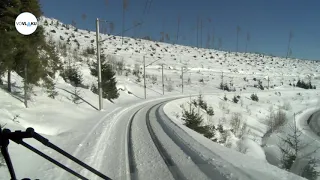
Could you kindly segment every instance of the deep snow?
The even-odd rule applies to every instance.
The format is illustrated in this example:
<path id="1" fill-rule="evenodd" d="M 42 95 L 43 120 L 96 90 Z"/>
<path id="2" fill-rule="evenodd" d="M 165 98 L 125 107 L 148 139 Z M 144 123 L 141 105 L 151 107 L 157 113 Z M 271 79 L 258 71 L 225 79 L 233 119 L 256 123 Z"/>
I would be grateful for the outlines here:
<path id="1" fill-rule="evenodd" d="M 319 62 L 313 61 L 290 59 L 252 54 L 227 52 L 189 47 L 129 38 L 124 38 L 127 42 L 122 46 L 119 37 L 113 37 L 106 35 L 101 35 L 102 39 L 110 38 L 102 43 L 103 53 L 111 56 L 118 61 L 124 60 L 126 69 L 133 69 L 136 65 L 142 73 L 143 56 L 145 56 L 147 64 L 159 59 L 160 60 L 146 68 L 147 82 L 147 99 L 151 101 L 155 98 L 162 96 L 161 68 L 160 64 L 164 64 L 164 86 L 165 95 L 172 94 L 181 95 L 181 67 L 185 66 L 183 77 L 184 95 L 211 92 L 221 92 L 217 88 L 222 80 L 221 76 L 223 71 L 223 81 L 229 84 L 233 83 L 237 91 L 233 93 L 226 93 L 229 100 L 235 95 L 241 95 L 244 105 L 226 102 L 221 105 L 232 112 L 240 112 L 247 121 L 253 135 L 243 141 L 243 145 L 248 151 L 243 155 L 203 139 L 203 143 L 229 163 L 234 164 L 242 169 L 251 169 L 247 172 L 255 174 L 255 172 L 270 173 L 270 177 L 278 177 L 277 173 L 282 174 L 281 178 L 286 179 L 291 175 L 273 166 L 268 165 L 262 148 L 259 146 L 262 142 L 261 138 L 266 130 L 265 126 L 262 121 L 267 114 L 269 106 L 277 107 L 287 101 L 291 104 L 293 110 L 287 111 L 288 115 L 308 108 L 317 105 L 318 90 L 304 90 L 290 86 L 289 83 L 296 83 L 298 79 L 311 80 L 314 85 L 319 86 Z M 35 86 L 28 110 L 24 107 L 21 96 L 23 88 L 22 78 L 13 72 L 12 77 L 14 96 L 0 88 L 0 124 L 12 130 L 24 130 L 28 127 L 32 127 L 39 133 L 66 151 L 92 165 L 102 166 L 104 162 L 109 160 L 105 156 L 112 153 L 113 148 L 109 149 L 98 144 L 105 141 L 102 137 L 109 136 L 108 132 L 115 132 L 116 122 L 120 113 L 124 113 L 123 107 L 136 104 L 143 101 L 144 95 L 142 74 L 140 82 L 136 82 L 138 78 L 130 73 L 126 77 L 128 70 L 124 70 L 122 75 L 117 74 L 118 87 L 121 97 L 112 103 L 104 99 L 104 109 L 101 113 L 95 110 L 98 106 L 98 97 L 88 89 L 80 88 L 81 96 L 87 101 L 78 105 L 72 104 L 70 92 L 74 91 L 74 87 L 67 83 L 57 74 L 55 81 L 57 83 L 56 88 L 59 94 L 55 99 L 48 98 L 43 88 Z M 90 86 L 97 83 L 97 79 L 90 75 L 88 63 L 95 61 L 95 55 L 83 56 L 83 51 L 88 47 L 96 47 L 95 32 L 88 32 L 80 29 L 76 32 L 71 26 L 69 30 L 61 25 L 55 26 L 57 20 L 43 17 L 40 22 L 48 21 L 49 25 L 44 27 L 47 39 L 52 38 L 56 45 L 61 60 L 66 63 L 70 62 L 78 66 L 83 75 L 84 84 Z M 64 179 L 64 171 L 18 145 L 10 143 L 9 149 L 19 179 L 25 177 L 47 179 Z M 204 96 L 215 110 L 215 115 L 206 122 L 215 124 L 224 117 L 227 119 L 231 116 L 219 108 L 219 103 L 223 95 Z M 181 111 L 180 104 L 187 102 L 188 98 L 172 102 L 165 106 L 166 113 L 177 123 L 182 123 L 177 116 L 181 117 Z M 26 140 L 31 144 L 62 162 L 71 165 L 67 160 L 49 149 L 32 140 Z M 268 84 L 268 75 L 270 79 L 270 86 L 275 85 L 271 92 L 262 92 L 252 86 L 257 83 L 254 78 L 262 80 L 264 87 Z M 275 147 L 277 141 L 271 135 L 264 149 L 270 152 L 277 152 Z M 243 94 L 247 91 L 256 92 L 261 100 L 257 103 L 248 100 L 249 94 Z M 0 167 L 0 179 L 9 179 L 6 167 Z M 67 44 L 66 55 L 59 47 L 59 42 Z M 181 126 L 194 137 L 199 135 Z M 240 165 L 233 159 L 239 156 Z M 71 166 L 80 172 L 81 168 L 73 165 Z M 275 95 L 275 91 L 281 92 L 281 96 Z M 79 50 L 74 39 L 78 41 L 80 46 Z M 6 76 L 1 78 L 6 85 Z M 174 88 L 169 93 L 169 84 Z M 105 142 L 109 148 L 114 145 Z M 69 37 L 71 42 L 65 43 Z M 303 95 L 297 96 L 298 91 Z M 237 142 L 236 138 L 231 142 Z M 276 157 L 276 153 L 270 153 Z M 277 158 L 273 158 L 276 163 Z"/>

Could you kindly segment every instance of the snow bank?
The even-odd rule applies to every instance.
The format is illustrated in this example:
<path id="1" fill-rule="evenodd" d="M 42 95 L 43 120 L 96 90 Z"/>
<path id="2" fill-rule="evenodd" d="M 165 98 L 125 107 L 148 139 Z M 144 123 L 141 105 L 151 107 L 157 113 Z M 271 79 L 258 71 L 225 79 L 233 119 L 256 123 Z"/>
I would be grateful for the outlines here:
<path id="1" fill-rule="evenodd" d="M 242 139 L 244 140 L 240 140 L 239 147 L 244 150 L 244 154 L 248 155 L 248 156 L 262 160 L 266 160 L 266 158 L 265 153 L 261 146 L 252 140 L 247 138 Z"/>

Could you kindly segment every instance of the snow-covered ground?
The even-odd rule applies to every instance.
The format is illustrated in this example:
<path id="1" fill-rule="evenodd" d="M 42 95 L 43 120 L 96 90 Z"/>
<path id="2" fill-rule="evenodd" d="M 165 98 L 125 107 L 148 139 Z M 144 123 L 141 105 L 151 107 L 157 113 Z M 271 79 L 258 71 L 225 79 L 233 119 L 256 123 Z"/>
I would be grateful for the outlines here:
<path id="1" fill-rule="evenodd" d="M 211 117 L 207 115 L 207 113 L 201 109 L 197 111 L 203 116 L 205 124 L 214 124 L 217 128 L 218 124 L 222 124 L 225 129 L 231 128 L 230 123 L 233 113 L 241 113 L 243 122 L 247 123 L 249 131 L 247 135 L 240 139 L 233 136 L 228 137 L 227 142 L 223 144 L 227 146 L 230 142 L 229 148 L 239 151 L 255 159 L 261 160 L 266 163 L 267 162 L 276 166 L 280 166 L 281 155 L 278 147 L 280 140 L 279 136 L 286 132 L 289 124 L 293 123 L 293 115 L 295 112 L 298 126 L 303 132 L 304 136 L 301 137 L 305 144 L 312 143 L 304 150 L 306 154 L 312 152 L 320 147 L 320 138 L 315 135 L 311 131 L 307 124 L 307 120 L 312 113 L 319 109 L 320 102 L 318 98 L 319 92 L 315 90 L 306 91 L 299 89 L 289 91 L 281 91 L 281 95 L 276 91 L 268 91 L 256 93 L 259 98 L 259 102 L 252 101 L 250 98 L 251 93 L 242 93 L 240 101 L 237 104 L 229 100 L 235 95 L 240 95 L 237 93 L 233 93 L 225 94 L 229 101 L 224 101 L 222 94 L 216 95 L 203 95 L 203 99 L 211 106 L 214 108 L 215 115 Z M 164 110 L 168 116 L 178 124 L 183 125 L 185 121 L 181 120 L 183 109 L 189 107 L 190 100 L 197 99 L 197 97 L 191 97 L 172 101 L 165 106 Z M 267 131 L 267 119 L 271 109 L 275 111 L 280 108 L 286 113 L 288 119 L 288 123 L 275 132 L 269 137 L 264 137 Z M 310 157 L 314 157 L 318 158 L 318 153 L 308 155 Z"/>
<path id="2" fill-rule="evenodd" d="M 99 134 L 114 127 L 112 122 L 116 116 L 123 108 L 144 101 L 143 78 L 140 73 L 140 82 L 137 81 L 138 77 L 131 73 L 135 69 L 143 73 L 143 56 L 145 56 L 146 64 L 154 63 L 146 68 L 147 99 L 151 101 L 155 98 L 162 96 L 162 83 L 161 64 L 164 64 L 164 95 L 181 95 L 182 87 L 181 70 L 183 66 L 183 91 L 184 95 L 202 93 L 206 101 L 213 107 L 215 115 L 209 118 L 204 114 L 205 123 L 217 125 L 221 121 L 228 127 L 228 122 L 233 112 L 239 112 L 247 123 L 251 132 L 249 137 L 241 141 L 246 153 L 240 157 L 241 162 L 235 166 L 240 167 L 251 167 L 253 171 L 260 171 L 261 166 L 256 166 L 256 162 L 263 162 L 263 166 L 267 164 L 267 159 L 273 159 L 273 164 L 277 163 L 276 134 L 267 139 L 264 148 L 259 145 L 263 144 L 262 138 L 267 129 L 264 120 L 268 114 L 269 107 L 277 108 L 285 103 L 290 103 L 291 109 L 285 110 L 291 121 L 293 113 L 318 105 L 318 90 L 305 90 L 288 85 L 295 82 L 299 79 L 312 82 L 315 86 L 320 87 L 319 62 L 294 59 L 287 59 L 256 54 L 226 52 L 209 49 L 200 49 L 184 46 L 129 38 L 125 38 L 125 43 L 121 46 L 121 38 L 102 34 L 100 39 L 106 39 L 102 45 L 102 53 L 115 61 L 123 61 L 125 65 L 123 72 L 117 74 L 117 86 L 120 91 L 120 97 L 112 103 L 105 99 L 103 112 L 98 112 L 98 97 L 88 89 L 79 87 L 80 93 L 85 101 L 78 105 L 72 103 L 71 98 L 74 87 L 67 83 L 58 74 L 55 80 L 59 95 L 54 99 L 49 98 L 42 87 L 34 87 L 34 92 L 29 103 L 29 108 L 25 108 L 22 99 L 23 86 L 22 79 L 16 73 L 12 72 L 13 94 L 9 94 L 4 89 L 0 89 L 0 124 L 12 130 L 24 130 L 28 127 L 32 127 L 39 133 L 47 138 L 52 142 L 73 155 L 86 162 L 91 162 L 99 159 L 99 155 L 106 155 L 98 148 L 91 145 L 99 139 Z M 68 30 L 61 22 L 56 26 L 57 20 L 43 17 L 41 23 L 47 21 L 48 25 L 44 26 L 46 38 L 53 40 L 56 44 L 60 59 L 66 64 L 71 63 L 77 65 L 82 73 L 85 85 L 97 84 L 97 79 L 91 75 L 88 64 L 96 60 L 95 54 L 84 55 L 84 51 L 89 47 L 96 47 L 95 32 L 90 32 L 80 29 L 76 31 L 71 25 Z M 37 178 L 39 174 L 44 176 L 40 179 L 54 179 L 58 176 L 63 180 L 62 170 L 30 152 L 21 146 L 10 143 L 9 150 L 19 179 L 24 177 Z M 177 123 L 182 123 L 180 119 L 182 110 L 180 105 L 188 102 L 189 98 L 173 101 L 165 106 L 165 112 Z M 229 101 L 224 103 L 222 91 L 217 88 L 222 80 L 222 74 L 224 83 L 232 84 L 237 92 L 225 93 Z M 227 155 L 220 146 L 210 141 L 211 145 L 206 141 L 206 146 L 220 149 L 215 152 L 226 158 L 229 163 L 234 163 L 232 150 Z M 53 157 L 65 162 L 64 158 L 32 140 L 26 141 Z M 288 179 L 285 172 L 275 167 L 268 167 L 264 171 L 270 171 L 270 174 L 277 172 L 283 175 L 278 179 Z M 262 81 L 263 86 L 268 86 L 268 76 L 270 90 L 262 91 L 254 87 L 258 79 Z M 0 169 L 0 179 L 8 179 L 8 171 L 3 165 Z M 234 95 L 241 95 L 242 103 L 235 104 L 230 101 Z M 254 102 L 249 99 L 252 92 L 257 93 L 260 102 Z M 231 142 L 231 149 L 235 149 L 238 140 L 235 136 Z M 66 44 L 66 52 L 61 48 L 61 44 Z M 219 95 L 205 95 L 212 92 L 219 93 Z M 252 158 L 258 159 L 254 163 L 248 160 Z M 4 84 L 6 84 L 6 77 L 2 77 Z M 78 49 L 76 41 L 80 44 Z M 191 136 L 197 136 L 193 132 Z M 236 151 L 235 156 L 240 155 Z M 80 171 L 79 167 L 73 166 Z"/>

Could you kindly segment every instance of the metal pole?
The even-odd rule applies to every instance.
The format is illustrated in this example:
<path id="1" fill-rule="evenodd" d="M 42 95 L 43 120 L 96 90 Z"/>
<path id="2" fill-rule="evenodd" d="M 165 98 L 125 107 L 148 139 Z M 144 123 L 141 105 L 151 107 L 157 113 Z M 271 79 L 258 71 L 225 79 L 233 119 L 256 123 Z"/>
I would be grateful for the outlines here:
<path id="1" fill-rule="evenodd" d="M 143 56 L 144 66 L 144 95 L 146 100 L 146 74 L 145 67 L 146 69 L 145 60 L 145 56 Z"/>
<path id="2" fill-rule="evenodd" d="M 200 28 L 201 33 L 200 31 L 201 36 L 200 34 L 201 38 L 200 36 L 201 40 L 200 38 L 201 47 L 201 49 L 203 45 L 202 42 L 202 18 L 201 20 L 201 25 L 200 26 L 201 30 Z"/>
<path id="3" fill-rule="evenodd" d="M 183 85 L 184 87 L 183 80 L 183 67 L 181 67 L 182 75 L 181 74 L 182 84 L 182 94 L 183 92 Z"/>
<path id="4" fill-rule="evenodd" d="M 27 87 L 28 85 L 27 80 L 28 82 L 27 77 L 27 63 L 26 61 L 24 69 L 25 73 L 24 86 L 24 103 L 26 107 L 27 108 L 28 108 L 27 99 L 27 94 L 28 88 Z"/>
<path id="5" fill-rule="evenodd" d="M 162 84 L 163 96 L 164 94 L 164 67 L 162 63 Z"/>
<path id="6" fill-rule="evenodd" d="M 99 20 L 97 17 L 96 22 L 96 33 L 97 49 L 97 59 L 98 63 L 97 61 L 98 67 L 98 87 L 99 103 L 99 110 L 101 111 L 103 108 L 102 94 L 101 77 L 101 69 L 100 52 L 100 47 L 99 30 Z"/>

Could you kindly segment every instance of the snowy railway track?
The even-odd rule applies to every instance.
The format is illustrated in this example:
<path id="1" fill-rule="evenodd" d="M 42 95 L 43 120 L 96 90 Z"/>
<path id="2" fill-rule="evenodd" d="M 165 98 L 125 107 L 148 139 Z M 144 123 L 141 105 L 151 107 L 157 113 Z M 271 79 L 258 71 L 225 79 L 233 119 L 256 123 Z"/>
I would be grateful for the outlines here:
<path id="1" fill-rule="evenodd" d="M 150 117 L 149 119 L 150 112 L 152 109 L 158 105 L 165 103 L 163 102 L 155 104 L 150 108 L 148 110 L 146 114 L 146 125 L 150 136 L 160 155 L 167 166 L 167 167 L 171 174 L 174 179 L 186 179 L 181 171 L 177 168 L 176 164 L 172 161 L 170 155 L 162 145 L 156 135 L 150 123 Z M 127 141 L 126 145 L 127 153 L 127 162 L 126 167 L 129 172 L 127 175 L 127 180 L 133 180 L 138 179 L 137 173 L 138 173 L 136 165 L 137 163 L 135 160 L 134 156 L 132 138 L 132 123 L 136 116 L 136 114 L 143 108 L 139 108 L 132 116 L 128 124 L 127 131 Z"/>
<path id="2" fill-rule="evenodd" d="M 146 124 L 150 135 L 156 147 L 164 161 L 171 173 L 174 179 L 186 179 L 183 174 L 177 166 L 178 165 L 174 162 L 173 162 L 171 157 L 164 147 L 162 145 L 160 141 L 156 135 L 150 123 L 150 114 L 151 110 L 157 106 L 161 107 L 158 105 L 165 103 L 163 102 L 155 105 L 148 110 L 146 114 Z"/>
<path id="3" fill-rule="evenodd" d="M 213 155 L 203 157 L 203 151 L 207 154 L 212 154 L 209 149 L 202 147 L 196 140 L 191 137 L 166 116 L 160 107 L 169 101 L 191 97 L 190 96 L 177 96 L 154 99 L 118 108 L 102 117 L 98 122 L 89 132 L 80 143 L 80 145 L 85 145 L 85 148 L 78 146 L 72 154 L 77 157 L 81 155 L 82 159 L 91 166 L 101 171 L 113 179 L 173 179 L 212 179 L 212 178 L 221 180 L 226 178 L 222 177 L 218 172 L 221 167 L 216 167 L 215 163 L 211 157 L 215 159 L 224 159 Z M 233 168 L 237 173 L 245 175 L 247 179 L 253 179 L 240 169 L 229 164 L 227 165 Z M 85 177 L 89 176 L 88 171 L 78 169 Z M 66 179 L 65 173 L 61 173 L 57 179 Z M 210 93 L 210 95 L 220 95 L 220 93 Z M 66 163 L 68 166 L 72 164 L 68 161 Z M 199 174 L 202 178 L 197 177 Z M 193 145 L 197 145 L 196 149 Z"/>
<path id="4" fill-rule="evenodd" d="M 214 170 L 214 166 L 213 166 L 201 157 L 201 155 L 194 151 L 189 147 L 188 147 L 187 143 L 181 140 L 177 140 L 178 136 L 173 134 L 173 130 L 168 128 L 164 121 L 160 118 L 159 111 L 160 107 L 168 101 L 163 101 L 152 106 L 148 108 L 145 114 L 145 118 L 143 124 L 146 126 L 148 134 L 145 134 L 145 136 L 150 136 L 152 143 L 156 149 L 156 153 L 160 156 L 166 167 L 169 176 L 173 179 L 193 179 L 196 177 L 190 177 L 186 174 L 186 170 L 181 170 L 185 167 L 182 166 L 190 167 L 193 166 L 193 173 L 195 170 L 201 179 L 217 179 L 222 180 L 227 179 L 218 172 Z M 140 160 L 135 158 L 133 143 L 134 139 L 132 133 L 132 125 L 134 121 L 138 121 L 141 119 L 137 119 L 137 114 L 145 107 L 142 107 L 134 112 L 130 119 L 128 123 L 127 130 L 127 140 L 126 144 L 127 154 L 126 160 L 127 176 L 126 178 L 129 180 L 139 179 L 139 171 L 138 164 Z M 173 142 L 169 146 L 163 138 L 163 134 Z M 175 149 L 179 149 L 182 160 L 173 156 L 178 156 Z M 150 115 L 156 117 L 156 119 L 150 119 Z M 166 149 L 170 146 L 174 148 Z M 160 135 L 159 131 L 163 132 Z M 162 136 L 161 139 L 157 136 Z M 158 125 L 154 124 L 156 121 Z"/>
<path id="5" fill-rule="evenodd" d="M 130 119 L 128 124 L 127 131 L 126 142 L 125 144 L 127 152 L 126 159 L 127 179 L 128 180 L 134 179 L 137 178 L 133 175 L 136 175 L 135 160 L 133 155 L 132 144 L 132 130 L 131 125 L 132 127 L 132 122 L 136 115 L 142 108 L 141 108 L 135 112 Z"/>
<path id="6" fill-rule="evenodd" d="M 158 158 L 158 163 L 166 164 L 162 168 L 166 167 L 167 176 L 173 179 L 210 179 L 225 180 L 231 178 L 226 176 L 226 174 L 219 172 L 219 168 L 212 162 L 212 159 L 205 158 L 201 153 L 192 146 L 195 142 L 191 143 L 186 141 L 186 138 L 180 136 L 187 136 L 189 139 L 194 139 L 184 133 L 182 133 L 180 128 L 166 117 L 164 118 L 162 114 L 160 114 L 160 110 L 163 105 L 172 99 L 154 104 L 150 107 L 147 108 L 143 107 L 135 111 L 128 122 L 126 138 L 126 152 L 127 150 L 126 163 L 127 175 L 126 179 L 130 180 L 141 179 L 140 171 L 146 171 L 139 166 L 144 160 L 137 158 L 135 150 L 133 141 L 138 141 L 132 133 L 133 129 L 135 130 L 132 124 L 137 124 L 138 120 L 141 122 L 140 126 L 144 125 L 146 129 L 144 136 L 150 136 L 152 143 L 148 146 L 155 146 L 155 147 L 152 153 L 156 153 L 161 159 Z M 236 167 L 233 167 L 235 171 L 244 175 L 248 179 L 253 179 L 250 175 Z M 144 119 L 138 114 L 143 114 Z M 142 146 L 138 148 L 146 148 Z M 150 119 L 151 115 L 154 118 Z M 150 138 L 146 138 L 145 141 Z M 151 153 L 149 149 L 148 153 Z M 177 151 L 181 151 L 178 154 Z M 231 168 L 233 166 L 229 164 Z M 177 133 L 177 128 L 179 128 Z M 140 156 L 140 158 L 144 156 Z M 206 148 L 202 147 L 207 150 Z"/>

